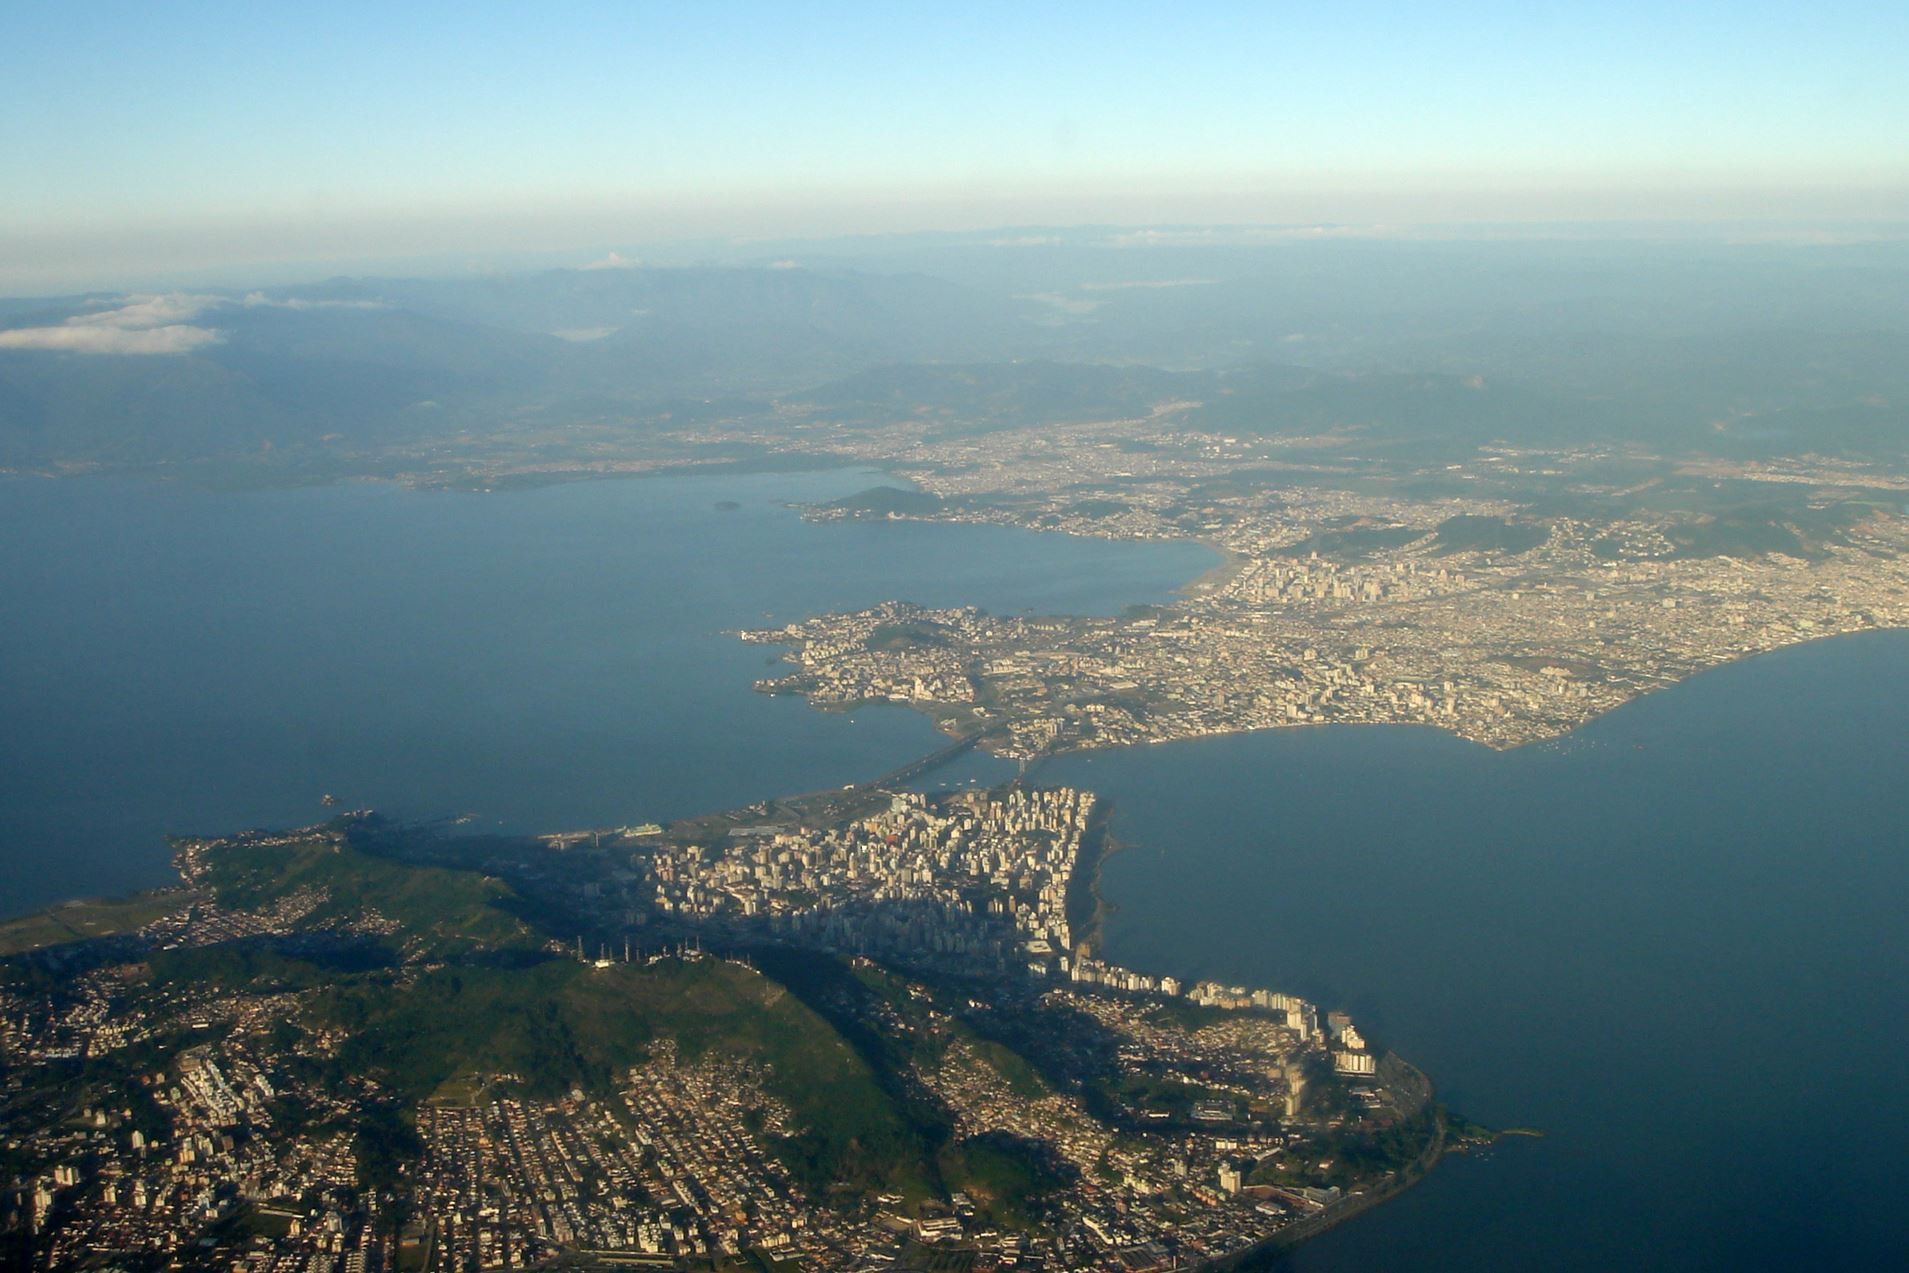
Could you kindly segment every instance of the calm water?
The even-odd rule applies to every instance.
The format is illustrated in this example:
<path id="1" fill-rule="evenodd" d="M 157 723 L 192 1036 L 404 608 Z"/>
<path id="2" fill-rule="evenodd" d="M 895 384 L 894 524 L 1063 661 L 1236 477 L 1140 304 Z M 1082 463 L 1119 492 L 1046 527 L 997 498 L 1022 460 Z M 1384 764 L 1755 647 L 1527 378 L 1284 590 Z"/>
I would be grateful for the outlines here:
<path id="1" fill-rule="evenodd" d="M 869 473 L 832 473 L 587 483 L 505 494 L 423 494 L 375 484 L 216 495 L 139 482 L 0 480 L 0 915 L 76 894 L 123 891 L 169 879 L 163 834 L 317 821 L 323 793 L 412 817 L 472 814 L 483 824 L 530 830 L 664 819 L 877 775 L 941 743 L 926 720 L 897 707 L 834 716 L 750 690 L 777 652 L 720 633 L 900 597 L 926 604 L 977 604 L 996 610 L 1111 611 L 1137 601 L 1162 600 L 1217 559 L 1197 545 L 1122 545 L 1000 529 L 892 523 L 803 524 L 787 503 L 839 497 L 879 480 Z"/>
<path id="2" fill-rule="evenodd" d="M 1550 1135 L 1447 1164 L 1422 1188 L 1303 1249 L 1298 1270 L 1904 1267 L 1909 1079 L 1902 1052 L 1909 995 L 1909 755 L 1909 633 L 1825 642 L 1728 668 L 1631 705 L 1560 745 L 1496 755 L 1427 730 L 1368 728 L 1291 731 L 1068 759 L 1041 776 L 1097 788 L 1117 800 L 1116 833 L 1135 846 L 1106 864 L 1110 955 L 1138 967 L 1288 988 L 1354 1012 L 1370 1032 L 1425 1067 L 1457 1107 L 1490 1123 L 1539 1125 Z M 1191 545 L 1116 545 L 982 528 L 879 523 L 804 525 L 783 505 L 864 488 L 870 476 L 838 473 L 594 483 L 503 495 L 425 495 L 372 485 L 224 496 L 125 482 L 0 481 L 0 914 L 78 893 L 121 891 L 167 878 L 162 833 L 316 820 L 322 792 L 414 817 L 468 812 L 487 825 L 534 829 L 670 817 L 871 776 L 938 744 L 926 721 L 897 708 L 830 716 L 749 691 L 771 654 L 720 632 L 899 596 L 926 603 L 1101 612 L 1165 597 L 1213 560 Z M 1003 766 L 977 758 L 940 778 L 998 777 Z"/>
<path id="3" fill-rule="evenodd" d="M 1909 1268 L 1909 1068 L 1903 1053 L 1909 1004 L 1909 633 L 1885 633 L 1814 644 L 1732 666 L 1632 704 L 1559 745 L 1494 754 L 1428 730 L 1373 727 L 1281 732 L 1063 760 L 1041 775 L 1098 789 L 1116 800 L 1115 834 L 1135 846 L 1106 863 L 1110 957 L 1133 966 L 1289 988 L 1348 1011 L 1431 1074 L 1454 1106 L 1490 1124 L 1540 1126 L 1548 1139 L 1505 1143 L 1482 1161 L 1450 1161 L 1422 1188 L 1301 1250 L 1297 1270 Z"/>

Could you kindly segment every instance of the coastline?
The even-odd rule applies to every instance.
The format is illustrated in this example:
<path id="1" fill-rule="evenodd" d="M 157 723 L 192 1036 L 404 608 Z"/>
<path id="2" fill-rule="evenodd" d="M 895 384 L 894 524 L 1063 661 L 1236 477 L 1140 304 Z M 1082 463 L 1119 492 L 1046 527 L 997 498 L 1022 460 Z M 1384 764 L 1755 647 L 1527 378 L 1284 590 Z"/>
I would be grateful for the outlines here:
<path id="1" fill-rule="evenodd" d="M 1537 730 L 1513 740 L 1481 737 L 1438 721 L 1404 717 L 1307 720 L 1220 726 L 1192 732 L 1108 743 L 1090 739 L 1069 739 L 1022 758 L 1000 750 L 1002 734 L 984 730 L 977 740 L 979 750 L 1002 760 L 1023 759 L 1027 766 L 1023 779 L 1030 779 L 1045 762 L 1074 756 L 1109 753 L 1129 748 L 1154 748 L 1226 737 L 1317 729 L 1378 728 L 1417 728 L 1431 730 L 1492 753 L 1505 754 L 1543 747 L 1567 745 L 1589 728 L 1649 700 L 1703 678 L 1764 659 L 1843 640 L 1872 638 L 1892 634 L 1909 635 L 1909 625 L 1882 625 L 1842 631 L 1820 632 L 1768 648 L 1742 651 L 1671 676 L 1595 712 L 1555 728 Z M 851 712 L 866 707 L 893 706 L 919 714 L 952 741 L 962 736 L 917 703 L 874 697 L 851 701 L 819 702 L 803 689 L 769 689 L 758 683 L 754 691 L 770 697 L 802 697 L 814 711 Z"/>
<path id="2" fill-rule="evenodd" d="M 1252 561 L 1248 556 L 1208 539 L 1196 538 L 1191 540 L 1221 557 L 1215 565 L 1195 576 L 1174 591 L 1180 599 L 1192 599 L 1217 590 L 1244 569 Z"/>
<path id="3" fill-rule="evenodd" d="M 1066 917 L 1076 950 L 1085 944 L 1097 957 L 1102 947 L 1104 920 L 1114 907 L 1104 899 L 1101 889 L 1102 867 L 1107 859 L 1127 847 L 1111 834 L 1112 801 L 1096 796 L 1086 832 L 1083 836 L 1080 855 L 1069 883 L 1066 905 Z"/>
<path id="4" fill-rule="evenodd" d="M 1257 1268 L 1295 1249 L 1304 1243 L 1399 1196 L 1424 1181 L 1445 1154 L 1449 1129 L 1446 1111 L 1433 1101 L 1434 1092 L 1427 1076 L 1395 1053 L 1386 1053 L 1381 1065 L 1404 1070 L 1422 1086 L 1423 1098 L 1420 1109 L 1430 1106 L 1434 1112 L 1433 1138 L 1419 1156 L 1373 1190 L 1350 1195 L 1339 1202 L 1300 1219 L 1246 1249 L 1197 1266 L 1203 1269 L 1222 1271 Z"/>
<path id="5" fill-rule="evenodd" d="M 1393 1107 L 1409 1118 L 1430 1110 L 1433 1116 L 1430 1139 L 1416 1157 L 1366 1189 L 1327 1203 L 1320 1210 L 1289 1217 L 1285 1225 L 1228 1254 L 1189 1265 L 1194 1268 L 1231 1269 L 1251 1267 L 1359 1215 L 1415 1185 L 1434 1168 L 1446 1146 L 1448 1127 L 1445 1111 L 1433 1104 L 1433 1087 L 1424 1073 L 1392 1053 L 1385 1053 L 1378 1065 L 1386 1086 L 1399 1092 Z M 1113 806 L 1111 801 L 1097 800 L 1089 817 L 1075 877 L 1084 887 L 1071 891 L 1067 901 L 1071 925 L 1077 907 L 1084 909 L 1088 935 L 1079 940 L 1099 946 L 1103 917 L 1114 908 L 1100 895 L 1101 868 L 1106 858 L 1126 847 L 1109 833 Z M 68 908 L 104 907 L 117 912 L 164 903 L 170 913 L 204 895 L 189 883 L 106 901 L 95 899 L 67 903 Z M 86 935 L 95 940 L 113 935 L 103 932 Z M 939 762 L 940 752 L 926 759 Z"/>
<path id="6" fill-rule="evenodd" d="M 71 898 L 24 913 L 0 918 L 0 957 L 20 955 L 51 947 L 124 935 L 161 916 L 175 912 L 199 899 L 198 892 L 182 881 L 120 896 L 100 896 Z"/>

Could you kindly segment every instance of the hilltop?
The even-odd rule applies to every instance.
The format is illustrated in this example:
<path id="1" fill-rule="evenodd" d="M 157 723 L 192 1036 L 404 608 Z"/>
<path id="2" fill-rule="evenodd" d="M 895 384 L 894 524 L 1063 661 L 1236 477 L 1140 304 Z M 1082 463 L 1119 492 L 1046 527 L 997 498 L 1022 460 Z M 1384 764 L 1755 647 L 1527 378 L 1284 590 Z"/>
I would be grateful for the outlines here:
<path id="1" fill-rule="evenodd" d="M 935 798 L 858 788 L 683 823 L 537 839 L 455 838 L 357 813 L 304 829 L 174 841 L 185 889 L 89 910 L 93 934 L 72 940 L 46 916 L 19 926 L 0 973 L 7 1173 L 33 1184 L 0 1200 L 0 1216 L 52 1263 L 103 1250 L 143 1267 L 188 1244 L 309 1252 L 312 1234 L 332 1233 L 370 1264 L 529 1262 L 615 1249 L 687 1263 L 755 1251 L 845 1268 L 917 1243 L 956 1244 L 955 1258 L 1024 1250 L 1067 1266 L 1097 1266 L 1125 1245 L 1195 1262 L 1241 1252 L 1333 1210 L 1356 1187 L 1401 1187 L 1436 1158 L 1444 1124 L 1421 1077 L 1291 996 L 1144 976 L 1066 948 L 1072 864 L 1096 819 L 1087 794 L 1016 790 Z"/>

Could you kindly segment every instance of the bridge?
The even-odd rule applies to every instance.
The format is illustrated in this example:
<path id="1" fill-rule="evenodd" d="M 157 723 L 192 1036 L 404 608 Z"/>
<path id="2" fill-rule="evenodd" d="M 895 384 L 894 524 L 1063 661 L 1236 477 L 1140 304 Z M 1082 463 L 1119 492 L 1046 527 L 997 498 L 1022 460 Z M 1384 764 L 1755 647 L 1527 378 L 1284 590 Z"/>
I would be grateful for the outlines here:
<path id="1" fill-rule="evenodd" d="M 946 746 L 910 762 L 888 773 L 866 782 L 855 785 L 859 788 L 887 788 L 903 785 L 947 763 L 975 747 L 984 735 L 982 730 L 959 738 Z"/>

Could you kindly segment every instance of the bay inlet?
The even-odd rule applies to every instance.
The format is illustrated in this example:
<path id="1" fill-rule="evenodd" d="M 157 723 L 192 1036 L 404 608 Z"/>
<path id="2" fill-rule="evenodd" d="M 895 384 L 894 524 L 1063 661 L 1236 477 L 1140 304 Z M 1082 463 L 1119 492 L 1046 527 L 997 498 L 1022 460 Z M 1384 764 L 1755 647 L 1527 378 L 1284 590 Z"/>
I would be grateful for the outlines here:
<path id="1" fill-rule="evenodd" d="M 1538 1126 L 1545 1139 L 1503 1141 L 1476 1162 L 1449 1158 L 1420 1189 L 1302 1248 L 1291 1264 L 1301 1270 L 1891 1267 L 1906 1250 L 1897 1199 L 1909 1178 L 1900 1150 L 1909 1122 L 1893 1028 L 1909 998 L 1909 949 L 1900 936 L 1909 876 L 1909 636 L 1891 631 L 1810 644 L 1733 665 L 1639 700 L 1556 743 L 1496 753 L 1427 729 L 1360 726 L 1271 732 L 1061 759 L 1043 768 L 1042 781 L 1086 786 L 1113 800 L 1112 831 L 1128 847 L 1103 867 L 1108 958 L 1179 975 L 1282 986 L 1354 1018 L 1433 1077 L 1447 1103 L 1490 1126 Z"/>
<path id="2" fill-rule="evenodd" d="M 1642 699 L 1558 742 L 1497 754 L 1428 729 L 1309 728 L 1060 758 L 1038 774 L 1109 796 L 1119 851 L 1104 862 L 1107 957 L 1130 967 L 1277 987 L 1341 1008 L 1427 1073 L 1459 1111 L 1492 1125 L 1536 1125 L 1548 1134 L 1442 1164 L 1424 1185 L 1287 1256 L 1298 1270 L 1884 1267 L 1899 1255 L 1909 1102 L 1890 1041 L 1909 989 L 1900 921 L 1909 893 L 1909 633 L 1882 633 L 1815 643 L 1738 664 Z M 832 715 L 752 692 L 766 655 L 723 632 L 886 600 L 1077 614 L 1164 600 L 1215 562 L 1199 545 L 1111 543 L 987 527 L 799 520 L 789 503 L 835 498 L 883 480 L 864 472 L 605 481 L 496 495 L 422 494 L 374 484 L 222 495 L 121 480 L 0 481 L 0 911 L 16 914 L 71 895 L 121 893 L 169 879 L 163 833 L 314 822 L 324 793 L 406 817 L 468 816 L 476 827 L 523 831 L 665 819 L 871 778 L 945 741 L 917 714 L 883 707 Z M 1013 767 L 971 754 L 923 781 L 995 781 Z"/>

